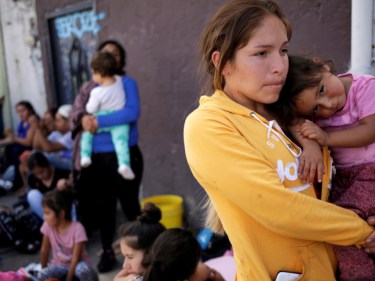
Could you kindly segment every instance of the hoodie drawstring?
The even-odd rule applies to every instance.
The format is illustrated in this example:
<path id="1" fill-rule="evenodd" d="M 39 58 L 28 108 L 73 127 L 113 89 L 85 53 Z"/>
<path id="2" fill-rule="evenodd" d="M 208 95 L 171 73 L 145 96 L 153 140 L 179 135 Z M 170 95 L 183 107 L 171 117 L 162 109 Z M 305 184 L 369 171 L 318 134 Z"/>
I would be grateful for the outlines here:
<path id="1" fill-rule="evenodd" d="M 264 123 L 254 112 L 250 112 L 250 116 L 254 118 L 264 126 L 267 128 L 267 141 L 269 141 L 272 132 L 278 137 L 287 148 L 295 157 L 299 157 L 300 156 L 302 152 L 301 148 L 297 146 L 298 150 L 298 154 L 292 149 L 292 145 L 291 144 L 287 144 L 285 140 L 283 139 L 285 138 L 292 143 L 290 139 L 284 134 L 281 128 L 275 120 L 271 120 L 268 124 Z M 281 133 L 281 134 L 277 131 L 278 129 Z M 275 126 L 277 130 L 274 129 Z"/>

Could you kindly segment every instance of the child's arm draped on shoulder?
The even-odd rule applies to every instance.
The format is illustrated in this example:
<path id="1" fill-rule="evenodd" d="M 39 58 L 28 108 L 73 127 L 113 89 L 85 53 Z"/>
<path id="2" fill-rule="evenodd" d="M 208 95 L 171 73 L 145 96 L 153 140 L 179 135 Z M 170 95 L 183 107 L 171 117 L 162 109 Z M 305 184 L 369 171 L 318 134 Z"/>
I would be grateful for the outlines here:
<path id="1" fill-rule="evenodd" d="M 74 276 L 75 269 L 77 265 L 81 258 L 83 249 L 84 247 L 84 242 L 79 242 L 75 244 L 73 248 L 72 259 L 66 279 L 66 281 L 72 281 Z"/>
<path id="2" fill-rule="evenodd" d="M 338 131 L 330 132 L 326 132 L 314 123 L 310 121 L 305 121 L 301 126 L 301 134 L 305 137 L 312 140 L 316 140 L 319 144 L 323 146 L 342 147 L 358 147 L 365 146 L 371 144 L 375 142 L 375 114 L 366 117 L 360 120 L 358 125 L 356 126 Z"/>
<path id="3" fill-rule="evenodd" d="M 304 119 L 297 119 L 292 125 L 288 126 L 288 129 L 298 143 L 302 146 L 303 150 L 301 155 L 298 169 L 298 173 L 304 182 L 308 182 L 312 183 L 314 180 L 316 174 L 318 182 L 321 182 L 324 172 L 324 167 L 323 156 L 322 152 L 321 147 L 317 141 L 312 139 L 309 139 L 303 136 L 301 132 L 301 126 L 304 122 Z"/>

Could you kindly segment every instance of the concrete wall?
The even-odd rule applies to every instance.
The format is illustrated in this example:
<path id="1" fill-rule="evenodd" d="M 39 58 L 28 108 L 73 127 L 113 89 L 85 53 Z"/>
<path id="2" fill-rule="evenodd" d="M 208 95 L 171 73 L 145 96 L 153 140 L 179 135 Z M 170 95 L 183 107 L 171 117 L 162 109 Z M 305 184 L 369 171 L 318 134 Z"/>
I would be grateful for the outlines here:
<path id="1" fill-rule="evenodd" d="M 145 169 L 143 184 L 145 196 L 164 193 L 174 193 L 179 194 L 190 200 L 200 200 L 203 193 L 192 176 L 185 160 L 183 141 L 183 125 L 185 117 L 196 107 L 200 88 L 197 76 L 196 47 L 199 36 L 208 20 L 217 8 L 226 1 L 222 0 L 192 0 L 186 1 L 178 0 L 121 0 L 101 1 L 94 2 L 96 13 L 105 12 L 105 19 L 100 22 L 102 28 L 99 34 L 99 41 L 114 38 L 123 43 L 128 53 L 127 72 L 138 81 L 142 105 L 142 115 L 139 123 L 140 133 L 140 145 L 144 153 Z M 277 0 L 292 22 L 294 29 L 290 52 L 313 52 L 336 61 L 338 70 L 345 71 L 349 62 L 350 42 L 350 1 L 334 0 L 329 1 L 317 0 L 306 1 L 288 0 Z M 45 28 L 42 24 L 44 14 L 78 1 L 38 0 L 37 9 L 41 34 L 45 34 Z M 42 37 L 43 54 L 45 54 L 46 38 Z M 47 92 L 51 83 L 46 76 Z M 49 66 L 44 60 L 44 67 Z"/>
<path id="2" fill-rule="evenodd" d="M 291 53 L 300 53 L 315 54 L 327 59 L 332 59 L 335 63 L 336 69 L 339 74 L 349 69 L 350 59 L 351 12 L 351 0 L 332 0 L 328 1 L 320 0 L 311 0 L 307 1 L 299 0 L 276 0 L 280 5 L 292 24 L 293 28 L 293 33 L 290 46 Z"/>
<path id="3" fill-rule="evenodd" d="M 19 121 L 15 111 L 15 104 L 21 100 L 29 100 L 34 106 L 37 112 L 41 115 L 46 109 L 46 97 L 40 46 L 38 39 L 38 33 L 35 8 L 35 0 L 20 0 L 18 1 L 0 1 L 0 16 L 2 29 L 6 70 L 6 75 L 8 82 L 9 95 L 6 99 L 5 112 L 5 118 L 6 126 L 11 126 L 15 127 Z M 9 118 L 9 110 L 13 119 Z"/>

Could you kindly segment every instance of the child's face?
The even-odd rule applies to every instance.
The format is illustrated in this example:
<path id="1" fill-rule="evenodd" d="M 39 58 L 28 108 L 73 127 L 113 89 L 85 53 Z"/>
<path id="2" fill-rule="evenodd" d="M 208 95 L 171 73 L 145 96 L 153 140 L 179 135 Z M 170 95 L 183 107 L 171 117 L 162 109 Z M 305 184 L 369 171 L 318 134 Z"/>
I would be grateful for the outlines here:
<path id="1" fill-rule="evenodd" d="M 320 84 L 313 88 L 303 90 L 298 96 L 296 103 L 296 107 L 297 115 L 305 117 L 312 120 L 317 119 L 325 119 L 330 117 L 339 111 L 343 109 L 346 103 L 346 95 L 344 86 L 340 79 L 336 76 L 329 72 L 325 72 L 322 79 Z"/>
<path id="2" fill-rule="evenodd" d="M 44 215 L 44 219 L 48 224 L 48 225 L 52 227 L 57 226 L 58 222 L 58 219 L 55 212 L 51 209 L 45 206 L 42 206 Z"/>
<path id="3" fill-rule="evenodd" d="M 146 269 L 142 266 L 142 262 L 144 257 L 144 252 L 140 250 L 136 250 L 131 247 L 126 243 L 126 239 L 121 239 L 120 245 L 121 247 L 121 251 L 125 258 L 123 265 L 123 267 L 127 272 L 129 274 L 143 274 L 145 270 Z"/>

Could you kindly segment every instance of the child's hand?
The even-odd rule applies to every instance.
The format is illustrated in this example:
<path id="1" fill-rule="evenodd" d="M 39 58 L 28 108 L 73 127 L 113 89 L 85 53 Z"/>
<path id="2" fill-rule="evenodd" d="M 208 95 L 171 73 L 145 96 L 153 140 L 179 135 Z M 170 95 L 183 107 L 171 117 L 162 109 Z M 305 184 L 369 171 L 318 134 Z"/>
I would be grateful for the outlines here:
<path id="1" fill-rule="evenodd" d="M 57 190 L 64 190 L 68 188 L 69 188 L 68 179 L 64 179 L 66 178 L 63 179 L 59 179 L 57 182 L 56 186 Z"/>
<path id="2" fill-rule="evenodd" d="M 369 253 L 375 254 L 375 232 L 374 230 L 366 239 L 366 241 L 364 245 L 366 252 Z M 370 225 L 374 227 L 375 227 L 375 215 L 372 215 L 368 217 L 367 222 Z"/>
<path id="3" fill-rule="evenodd" d="M 303 136 L 309 139 L 315 140 L 322 146 L 327 146 L 328 144 L 328 134 L 316 124 L 308 120 L 304 120 L 306 121 L 301 125 L 301 127 L 300 131 Z"/>
<path id="4" fill-rule="evenodd" d="M 304 140 L 303 151 L 301 155 L 298 169 L 298 173 L 304 183 L 305 182 L 313 183 L 316 175 L 317 175 L 317 181 L 321 183 L 324 172 L 324 165 L 323 156 L 320 145 L 314 140 Z"/>
<path id="5" fill-rule="evenodd" d="M 82 126 L 85 131 L 89 131 L 93 134 L 95 134 L 98 127 L 97 121 L 95 116 L 89 115 L 84 115 L 82 118 L 81 123 L 82 121 Z"/>

